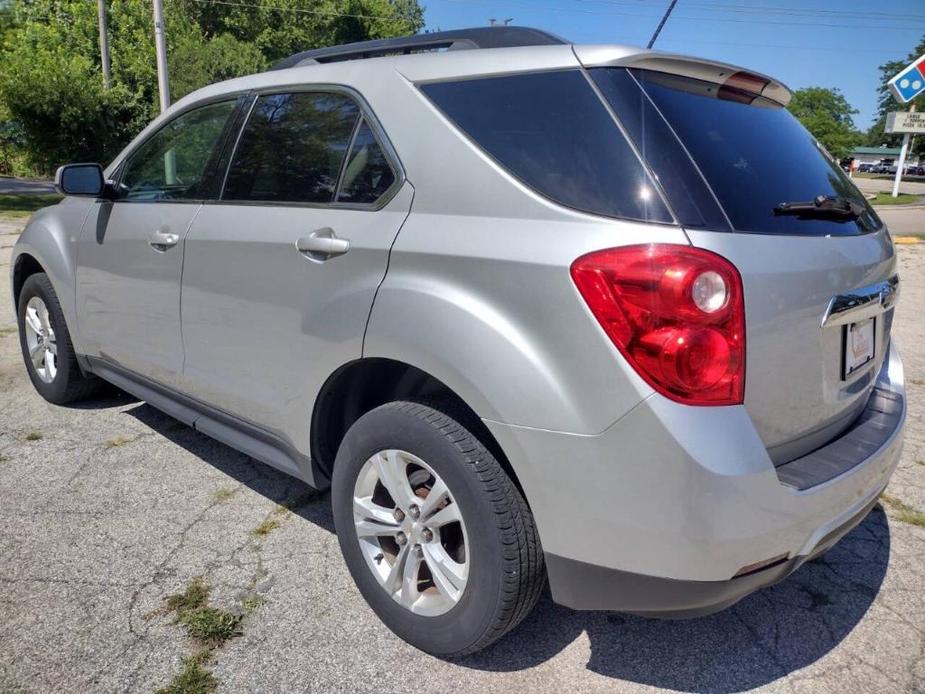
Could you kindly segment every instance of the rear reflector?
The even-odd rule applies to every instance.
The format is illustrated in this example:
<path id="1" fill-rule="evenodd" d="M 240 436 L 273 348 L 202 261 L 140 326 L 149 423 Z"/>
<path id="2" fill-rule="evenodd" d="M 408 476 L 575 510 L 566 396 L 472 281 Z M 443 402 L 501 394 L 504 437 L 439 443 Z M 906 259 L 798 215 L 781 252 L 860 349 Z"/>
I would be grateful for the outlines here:
<path id="1" fill-rule="evenodd" d="M 603 250 L 580 257 L 571 265 L 571 275 L 580 293 L 609 338 L 641 377 L 660 393 L 676 401 L 691 405 L 734 405 L 743 403 L 745 366 L 745 321 L 741 279 L 737 270 L 729 261 L 711 252 L 687 246 L 662 244 L 649 244 Z"/>

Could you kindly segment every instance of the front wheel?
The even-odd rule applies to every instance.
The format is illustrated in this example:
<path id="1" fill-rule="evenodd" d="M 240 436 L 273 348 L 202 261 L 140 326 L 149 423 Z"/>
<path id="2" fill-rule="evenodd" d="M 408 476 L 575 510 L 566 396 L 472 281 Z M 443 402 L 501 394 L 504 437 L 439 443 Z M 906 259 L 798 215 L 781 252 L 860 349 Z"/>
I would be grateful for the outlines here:
<path id="1" fill-rule="evenodd" d="M 63 404 L 89 397 L 98 391 L 101 383 L 98 379 L 86 376 L 81 372 L 58 299 L 49 279 L 45 273 L 37 273 L 29 276 L 21 289 L 18 305 L 18 324 L 22 353 L 29 376 L 35 388 L 44 399 L 55 404 Z"/>
<path id="2" fill-rule="evenodd" d="M 520 492 L 491 453 L 469 430 L 447 414 L 422 404 L 395 401 L 375 409 L 361 417 L 347 433 L 336 457 L 332 486 L 332 501 L 339 542 L 348 568 L 368 604 L 394 633 L 418 648 L 439 656 L 461 656 L 483 649 L 516 626 L 533 608 L 543 587 L 545 575 L 542 554 L 531 514 Z"/>

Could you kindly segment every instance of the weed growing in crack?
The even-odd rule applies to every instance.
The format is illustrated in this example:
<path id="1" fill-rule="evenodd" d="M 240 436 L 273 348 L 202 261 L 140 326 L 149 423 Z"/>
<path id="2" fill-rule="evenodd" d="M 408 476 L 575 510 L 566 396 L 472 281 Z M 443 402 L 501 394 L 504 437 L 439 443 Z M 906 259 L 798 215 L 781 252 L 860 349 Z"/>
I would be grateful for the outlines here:
<path id="1" fill-rule="evenodd" d="M 264 537 L 270 534 L 274 530 L 280 527 L 280 521 L 274 518 L 267 518 L 252 530 L 252 534 L 257 537 Z"/>
<path id="2" fill-rule="evenodd" d="M 236 493 L 236 489 L 228 487 L 220 487 L 214 494 L 215 500 L 219 502 L 223 502 L 229 499 Z"/>
<path id="3" fill-rule="evenodd" d="M 0 329 L 0 337 L 4 337 L 18 333 L 18 329 L 15 327 L 4 327 Z"/>
<path id="4" fill-rule="evenodd" d="M 38 441 L 44 439 L 44 433 L 37 431 L 32 431 L 25 435 L 25 441 Z"/>
<path id="5" fill-rule="evenodd" d="M 117 436 L 110 439 L 105 442 L 105 449 L 111 449 L 121 447 L 131 442 L 133 439 L 127 437 L 121 436 Z"/>
<path id="6" fill-rule="evenodd" d="M 210 671 L 203 668 L 212 660 L 212 653 L 208 650 L 203 650 L 183 660 L 183 668 L 170 684 L 163 688 L 157 690 L 157 694 L 205 694 L 213 692 L 217 689 L 219 682 Z"/>
<path id="7" fill-rule="evenodd" d="M 895 518 L 901 522 L 923 527 L 925 527 L 925 512 L 920 511 L 908 505 L 902 501 L 896 498 L 886 494 L 881 494 L 881 500 L 895 512 Z"/>
<path id="8" fill-rule="evenodd" d="M 234 614 L 228 611 L 212 607 L 202 607 L 186 614 L 181 619 L 191 637 L 208 646 L 216 647 L 221 645 L 230 638 L 243 635 L 243 629 L 241 623 L 243 616 Z"/>

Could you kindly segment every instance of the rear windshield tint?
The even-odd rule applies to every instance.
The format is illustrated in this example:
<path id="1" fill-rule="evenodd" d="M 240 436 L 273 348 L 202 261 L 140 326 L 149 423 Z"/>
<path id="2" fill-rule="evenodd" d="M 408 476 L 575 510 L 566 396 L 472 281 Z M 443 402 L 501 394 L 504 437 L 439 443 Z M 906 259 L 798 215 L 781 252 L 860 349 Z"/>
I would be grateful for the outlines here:
<path id="1" fill-rule="evenodd" d="M 428 84 L 421 86 L 423 92 L 466 134 L 513 175 L 541 194 L 568 207 L 605 216 L 666 223 L 674 221 L 648 177 L 645 169 L 603 103 L 580 71 L 572 70 Z"/>
<path id="2" fill-rule="evenodd" d="M 878 229 L 881 223 L 862 195 L 835 162 L 793 116 L 780 104 L 762 97 L 727 90 L 718 95 L 718 85 L 688 78 L 647 71 L 632 70 L 633 74 L 685 147 L 709 184 L 736 230 L 752 232 L 801 235 L 853 235 Z M 845 197 L 861 204 L 866 212 L 858 219 L 845 221 L 774 215 L 774 207 L 783 202 L 810 201 L 820 195 Z"/>

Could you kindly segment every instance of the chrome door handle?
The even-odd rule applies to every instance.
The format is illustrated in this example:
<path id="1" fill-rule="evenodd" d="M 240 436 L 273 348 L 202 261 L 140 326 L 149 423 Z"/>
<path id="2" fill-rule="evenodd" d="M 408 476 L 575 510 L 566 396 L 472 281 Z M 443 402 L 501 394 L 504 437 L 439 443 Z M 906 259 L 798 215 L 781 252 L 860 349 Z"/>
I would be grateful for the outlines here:
<path id="1" fill-rule="evenodd" d="M 349 240 L 337 237 L 331 228 L 326 227 L 315 231 L 305 237 L 299 238 L 296 243 L 296 247 L 299 252 L 314 260 L 321 261 L 344 254 L 351 248 Z"/>
<path id="2" fill-rule="evenodd" d="M 179 240 L 179 235 L 159 230 L 152 233 L 148 238 L 149 245 L 157 251 L 164 252 L 173 247 L 176 246 Z"/>

